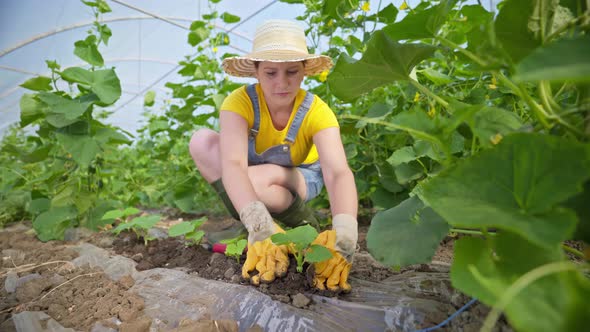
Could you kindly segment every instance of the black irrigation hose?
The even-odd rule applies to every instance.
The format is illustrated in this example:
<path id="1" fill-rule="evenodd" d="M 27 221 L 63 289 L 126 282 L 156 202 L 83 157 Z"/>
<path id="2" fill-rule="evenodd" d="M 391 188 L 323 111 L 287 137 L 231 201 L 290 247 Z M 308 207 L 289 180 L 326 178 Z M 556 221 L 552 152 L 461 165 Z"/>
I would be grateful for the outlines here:
<path id="1" fill-rule="evenodd" d="M 439 324 L 435 326 L 415 331 L 416 332 L 427 332 L 435 330 L 442 327 L 448 323 L 462 312 L 475 303 L 477 300 L 476 298 L 472 298 L 471 300 L 442 322 Z"/>

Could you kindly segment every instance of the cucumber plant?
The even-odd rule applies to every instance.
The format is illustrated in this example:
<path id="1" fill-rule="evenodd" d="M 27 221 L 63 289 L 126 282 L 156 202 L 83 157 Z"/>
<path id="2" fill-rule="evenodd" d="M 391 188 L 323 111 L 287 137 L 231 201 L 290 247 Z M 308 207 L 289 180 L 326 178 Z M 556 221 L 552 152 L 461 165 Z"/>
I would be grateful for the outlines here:
<path id="1" fill-rule="evenodd" d="M 149 234 L 149 230 L 154 227 L 157 222 L 161 219 L 161 215 L 148 215 L 133 217 L 132 216 L 140 212 L 140 210 L 133 208 L 128 208 L 124 210 L 113 210 L 109 211 L 103 216 L 102 220 L 119 220 L 120 223 L 110 231 L 116 235 L 117 235 L 126 230 L 130 230 L 135 233 L 136 236 L 143 239 L 145 245 L 155 238 Z"/>
<path id="2" fill-rule="evenodd" d="M 189 221 L 184 221 L 178 224 L 172 226 L 169 230 L 168 235 L 172 237 L 184 236 L 184 239 L 188 241 L 190 245 L 199 245 L 206 232 L 198 229 L 207 219 L 207 217 L 201 217 L 201 218 Z"/>
<path id="3" fill-rule="evenodd" d="M 242 255 L 247 245 L 247 240 L 245 239 L 238 239 L 235 241 L 233 241 L 227 244 L 225 252 L 226 257 L 227 256 L 236 258 L 238 265 L 240 262 L 240 258 Z"/>
<path id="4" fill-rule="evenodd" d="M 276 245 L 287 245 L 293 253 L 297 263 L 297 271 L 301 273 L 305 262 L 314 263 L 325 261 L 332 257 L 332 254 L 329 249 L 321 245 L 316 244 L 312 244 L 318 235 L 317 231 L 311 225 L 304 225 L 288 230 L 284 233 L 276 233 L 271 236 L 271 241 Z"/>

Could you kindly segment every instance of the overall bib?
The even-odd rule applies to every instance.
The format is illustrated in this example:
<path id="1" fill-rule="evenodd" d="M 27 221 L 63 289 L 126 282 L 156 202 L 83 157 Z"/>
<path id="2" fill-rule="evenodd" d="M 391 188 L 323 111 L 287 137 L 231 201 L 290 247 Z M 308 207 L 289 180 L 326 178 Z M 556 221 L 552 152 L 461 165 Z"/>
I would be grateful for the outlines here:
<path id="1" fill-rule="evenodd" d="M 255 144 L 255 139 L 258 133 L 260 124 L 260 112 L 259 101 L 254 84 L 247 86 L 247 93 L 253 105 L 254 117 L 253 125 L 250 131 L 248 142 L 248 161 L 249 165 L 267 164 L 274 164 L 286 167 L 293 167 L 297 166 L 320 170 L 319 160 L 312 164 L 300 165 L 294 165 L 291 158 L 291 145 L 295 143 L 295 139 L 305 117 L 310 108 L 314 98 L 313 94 L 306 92 L 304 99 L 298 109 L 288 130 L 284 144 L 273 146 L 264 151 L 260 154 L 256 153 Z"/>
<path id="2" fill-rule="evenodd" d="M 284 143 L 271 147 L 259 154 L 255 150 L 255 139 L 258 133 L 260 125 L 260 113 L 259 100 L 254 84 L 247 86 L 247 93 L 253 105 L 254 119 L 252 128 L 250 130 L 248 141 L 248 162 L 249 166 L 262 164 L 273 164 L 285 167 L 301 167 L 317 172 L 321 171 L 319 160 L 311 164 L 294 165 L 291 156 L 291 147 L 294 142 L 298 132 L 307 113 L 314 99 L 314 95 L 307 92 L 293 119 L 287 133 Z M 319 230 L 319 223 L 313 211 L 305 203 L 295 191 L 290 191 L 294 198 L 290 206 L 284 211 L 279 213 L 271 213 L 272 217 L 287 226 L 294 227 L 309 224 Z M 230 213 L 234 218 L 239 220 L 239 214 L 235 209 L 224 188 L 221 178 L 212 184 Z"/>

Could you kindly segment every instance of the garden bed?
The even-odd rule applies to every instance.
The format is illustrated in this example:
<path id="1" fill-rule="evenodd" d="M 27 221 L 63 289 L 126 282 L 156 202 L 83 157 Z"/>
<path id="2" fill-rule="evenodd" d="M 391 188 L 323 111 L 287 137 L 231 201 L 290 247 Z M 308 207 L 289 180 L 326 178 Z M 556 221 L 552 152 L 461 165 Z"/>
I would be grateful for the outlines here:
<path id="1" fill-rule="evenodd" d="M 365 324 L 366 330 L 393 329 L 412 330 L 436 325 L 469 301 L 468 297 L 453 290 L 448 277 L 449 264 L 452 258 L 453 238 L 447 238 L 442 242 L 431 264 L 416 265 L 395 271 L 382 266 L 371 258 L 366 249 L 365 238 L 368 226 L 360 225 L 359 246 L 350 275 L 353 291 L 349 294 L 318 293 L 309 287 L 305 274 L 296 273 L 293 259 L 288 274 L 272 283 L 254 287 L 241 278 L 241 262 L 219 253 L 213 253 L 201 246 L 187 246 L 177 238 L 163 238 L 151 241 L 146 245 L 132 233 L 123 233 L 116 237 L 108 232 L 92 233 L 79 230 L 70 235 L 71 242 L 52 241 L 45 243 L 38 241 L 23 224 L 0 231 L 0 246 L 3 258 L 1 301 L 0 330 L 12 331 L 15 325 L 37 320 L 47 324 L 52 319 L 61 326 L 81 331 L 148 331 L 150 326 L 159 331 L 190 329 L 199 326 L 199 330 L 216 329 L 222 324 L 227 331 L 267 330 L 279 323 L 270 321 L 236 309 L 229 313 L 220 308 L 212 309 L 218 303 L 225 303 L 226 308 L 234 308 L 229 295 L 218 295 L 221 299 L 216 300 L 200 291 L 195 293 L 199 300 L 182 300 L 184 305 L 188 302 L 195 301 L 208 310 L 196 314 L 189 308 L 184 316 L 180 311 L 168 320 L 156 317 L 167 310 L 154 308 L 159 299 L 145 282 L 160 282 L 160 291 L 169 295 L 177 277 L 179 283 L 197 281 L 206 286 L 227 288 L 244 295 L 244 302 L 253 297 L 253 303 L 264 302 L 264 307 L 283 317 L 295 317 L 299 328 L 308 325 L 312 331 L 321 326 L 330 328 L 332 323 L 303 324 L 299 318 L 329 316 L 339 317 L 348 313 L 353 317 L 364 317 L 367 323 L 357 320 L 352 324 Z M 489 309 L 478 302 L 438 331 L 477 331 Z M 105 260 L 118 260 L 109 265 L 80 257 L 90 247 L 107 253 Z M 396 313 L 389 323 L 384 318 L 392 308 L 403 308 L 411 311 Z M 497 325 L 497 330 L 509 330 L 504 320 Z M 186 286 L 192 292 L 204 286 Z M 121 267 L 131 261 L 132 271 Z M 44 312 L 49 318 L 38 313 L 31 317 L 31 312 Z"/>

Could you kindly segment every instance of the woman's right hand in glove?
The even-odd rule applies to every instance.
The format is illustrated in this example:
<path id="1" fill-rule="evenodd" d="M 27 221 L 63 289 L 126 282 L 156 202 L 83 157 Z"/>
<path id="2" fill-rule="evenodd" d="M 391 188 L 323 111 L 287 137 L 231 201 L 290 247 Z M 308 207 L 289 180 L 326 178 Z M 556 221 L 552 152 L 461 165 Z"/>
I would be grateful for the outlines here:
<path id="1" fill-rule="evenodd" d="M 274 281 L 276 277 L 282 277 L 286 275 L 289 263 L 288 252 L 287 246 L 283 245 L 277 246 L 272 243 L 270 236 L 279 232 L 284 233 L 284 230 L 275 223 L 267 209 L 263 203 L 259 201 L 254 201 L 243 208 L 240 212 L 240 219 L 248 231 L 248 246 L 247 257 L 242 268 L 242 277 L 250 280 L 252 284 L 259 285 L 260 282 L 267 283 Z M 251 271 L 256 271 L 257 274 L 250 276 Z"/>

